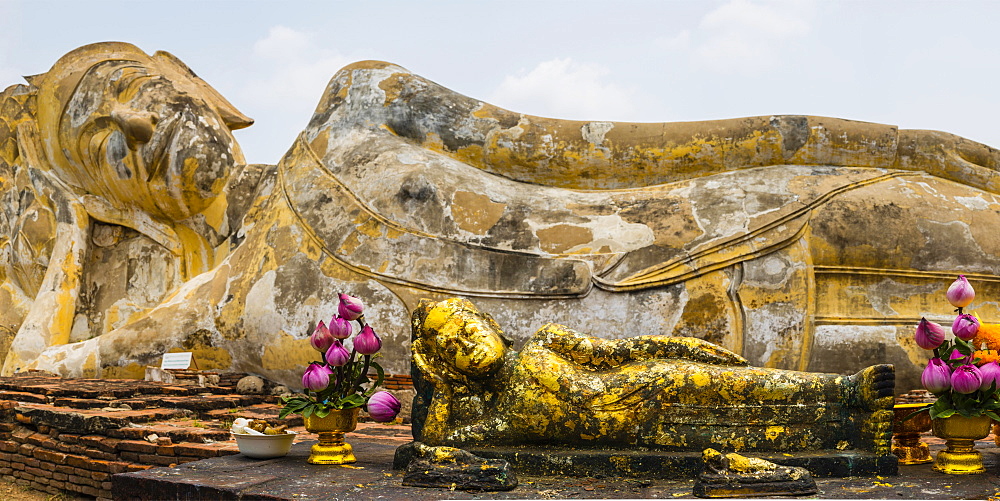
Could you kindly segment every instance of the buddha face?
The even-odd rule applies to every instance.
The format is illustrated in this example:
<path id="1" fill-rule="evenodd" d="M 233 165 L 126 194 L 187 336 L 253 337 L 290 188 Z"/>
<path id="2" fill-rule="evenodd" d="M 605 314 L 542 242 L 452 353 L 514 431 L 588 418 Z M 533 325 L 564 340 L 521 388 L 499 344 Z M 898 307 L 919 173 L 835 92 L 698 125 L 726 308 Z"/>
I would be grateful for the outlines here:
<path id="1" fill-rule="evenodd" d="M 229 112 L 219 108 L 232 107 L 171 55 L 101 61 L 83 71 L 83 75 L 66 71 L 76 84 L 68 96 L 56 127 L 60 151 L 49 151 L 50 157 L 62 156 L 57 163 L 68 181 L 90 193 L 102 196 L 116 206 L 140 207 L 159 218 L 181 220 L 203 211 L 220 195 L 234 166 L 246 163 L 231 131 L 253 123 L 233 109 Z M 50 85 L 68 87 L 62 81 Z"/>
<path id="2" fill-rule="evenodd" d="M 460 373 L 471 377 L 478 378 L 490 375 L 498 369 L 502 363 L 506 350 L 506 344 L 496 324 L 478 312 L 469 301 L 458 299 L 450 299 L 435 305 L 427 314 L 423 327 L 426 334 L 432 337 L 438 355 Z"/>

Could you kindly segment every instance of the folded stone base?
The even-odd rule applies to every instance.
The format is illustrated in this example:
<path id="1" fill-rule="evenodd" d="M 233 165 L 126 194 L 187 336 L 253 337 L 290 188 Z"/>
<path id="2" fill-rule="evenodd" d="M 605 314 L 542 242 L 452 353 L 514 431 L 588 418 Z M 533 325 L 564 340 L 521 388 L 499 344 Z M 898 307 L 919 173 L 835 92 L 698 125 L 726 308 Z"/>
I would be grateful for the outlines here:
<path id="1" fill-rule="evenodd" d="M 470 447 L 464 449 L 483 458 L 502 459 L 508 461 L 518 475 L 547 476 L 556 475 L 579 476 L 614 476 L 671 479 L 694 479 L 704 467 L 700 452 L 669 452 L 654 450 L 602 450 L 539 446 L 535 447 Z M 745 453 L 780 465 L 803 467 L 816 477 L 891 476 L 898 474 L 898 460 L 893 454 L 877 455 L 869 452 L 846 450 L 824 450 L 811 452 L 777 453 L 751 452 Z M 395 467 L 405 469 L 406 463 Z"/>

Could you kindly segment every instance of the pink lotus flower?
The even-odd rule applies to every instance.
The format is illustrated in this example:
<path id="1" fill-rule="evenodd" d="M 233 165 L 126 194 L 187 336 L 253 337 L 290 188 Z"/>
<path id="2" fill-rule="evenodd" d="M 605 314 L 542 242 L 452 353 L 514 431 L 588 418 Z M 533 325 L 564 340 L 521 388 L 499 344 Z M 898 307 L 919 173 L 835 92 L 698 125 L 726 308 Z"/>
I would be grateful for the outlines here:
<path id="1" fill-rule="evenodd" d="M 948 357 L 948 361 L 951 362 L 961 361 L 964 365 L 971 361 L 968 356 L 962 354 L 958 349 L 954 349 Z"/>
<path id="2" fill-rule="evenodd" d="M 324 389 L 329 385 L 332 372 L 329 368 L 323 365 L 315 363 L 311 363 L 305 371 L 302 378 L 302 383 L 303 387 L 313 391 L 319 391 Z"/>
<path id="3" fill-rule="evenodd" d="M 975 392 L 982 386 L 982 375 L 980 371 L 976 366 L 970 364 L 961 366 L 955 369 L 951 376 L 951 387 L 956 393 L 969 394 Z"/>
<path id="4" fill-rule="evenodd" d="M 327 351 L 325 357 L 328 364 L 338 367 L 343 366 L 350 360 L 350 354 L 343 345 L 343 343 L 338 339 L 333 342 L 333 343 Z"/>
<path id="5" fill-rule="evenodd" d="M 979 322 L 977 318 L 970 314 L 961 314 L 955 320 L 952 327 L 952 333 L 957 337 L 963 340 L 969 340 L 977 335 L 979 328 Z"/>
<path id="6" fill-rule="evenodd" d="M 938 347 L 943 343 L 945 336 L 945 331 L 941 326 L 933 322 L 928 321 L 923 317 L 916 328 L 915 337 L 917 343 L 922 349 L 932 350 Z"/>
<path id="7" fill-rule="evenodd" d="M 946 293 L 947 300 L 957 308 L 963 308 L 969 305 L 975 299 L 975 291 L 964 275 L 959 275 L 958 279 L 953 282 Z"/>
<path id="8" fill-rule="evenodd" d="M 366 325 L 354 340 L 354 349 L 359 353 L 363 355 L 371 355 L 379 351 L 382 345 L 381 339 L 369 325 Z"/>
<path id="9" fill-rule="evenodd" d="M 339 315 L 349 321 L 357 320 L 363 313 L 365 307 L 360 299 L 340 292 L 339 297 L 340 302 L 338 308 Z"/>
<path id="10" fill-rule="evenodd" d="M 339 316 L 335 316 L 331 320 L 329 329 L 332 336 L 337 339 L 347 339 L 351 334 L 353 329 L 350 321 Z"/>
<path id="11" fill-rule="evenodd" d="M 988 390 L 991 386 L 995 384 L 1000 388 L 1000 365 L 995 361 L 991 361 L 979 367 L 982 378 L 980 389 L 984 390 Z"/>
<path id="12" fill-rule="evenodd" d="M 334 338 L 325 323 L 321 320 L 317 325 L 313 333 L 310 337 L 310 344 L 317 350 L 321 352 L 325 352 L 333 342 Z"/>
<path id="13" fill-rule="evenodd" d="M 941 393 L 947 390 L 951 387 L 951 369 L 941 358 L 932 358 L 922 373 L 921 378 L 921 382 L 925 389 L 935 394 Z"/>
<path id="14" fill-rule="evenodd" d="M 390 422 L 397 416 L 401 408 L 401 404 L 395 396 L 386 391 L 378 391 L 371 396 L 366 406 L 366 410 L 375 422 Z"/>

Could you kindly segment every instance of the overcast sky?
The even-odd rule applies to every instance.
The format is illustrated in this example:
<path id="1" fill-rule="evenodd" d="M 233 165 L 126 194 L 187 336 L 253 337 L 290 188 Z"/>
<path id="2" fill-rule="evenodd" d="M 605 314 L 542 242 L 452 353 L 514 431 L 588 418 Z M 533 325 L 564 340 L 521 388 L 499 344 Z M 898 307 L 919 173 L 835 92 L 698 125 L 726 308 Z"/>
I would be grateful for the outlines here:
<path id="1" fill-rule="evenodd" d="M 275 164 L 307 122 L 329 78 L 344 64 L 366 58 L 390 61 L 466 95 L 522 113 L 560 118 L 629 121 L 687 121 L 778 114 L 822 115 L 952 132 L 999 148 L 1000 1 L 775 1 L 753 0 L 703 1 L 417 1 L 98 1 L 0 0 L 0 87 L 21 82 L 21 76 L 45 72 L 64 53 L 92 41 L 119 40 L 134 43 L 146 51 L 166 50 L 178 56 L 257 123 L 236 134 L 250 162 Z"/>

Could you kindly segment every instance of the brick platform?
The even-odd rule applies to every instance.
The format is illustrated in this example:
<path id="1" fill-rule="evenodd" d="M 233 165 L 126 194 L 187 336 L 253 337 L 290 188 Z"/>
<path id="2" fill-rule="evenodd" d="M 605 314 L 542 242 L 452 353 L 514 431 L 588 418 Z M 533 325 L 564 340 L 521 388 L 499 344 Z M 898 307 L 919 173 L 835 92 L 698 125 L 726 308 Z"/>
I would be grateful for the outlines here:
<path id="1" fill-rule="evenodd" d="M 242 374 L 211 373 L 219 382 L 202 387 L 194 384 L 205 372 L 175 371 L 176 383 L 131 380 L 67 379 L 43 373 L 26 373 L 0 379 L 0 477 L 40 491 L 111 499 L 110 475 L 162 466 L 173 466 L 202 459 L 237 454 L 238 449 L 227 429 L 236 417 L 266 420 L 302 431 L 296 441 L 316 439 L 302 430 L 302 417 L 294 416 L 279 420 L 280 400 L 274 395 L 238 395 L 234 389 Z M 409 376 L 389 375 L 386 379 L 385 389 L 399 391 L 413 388 Z"/>

